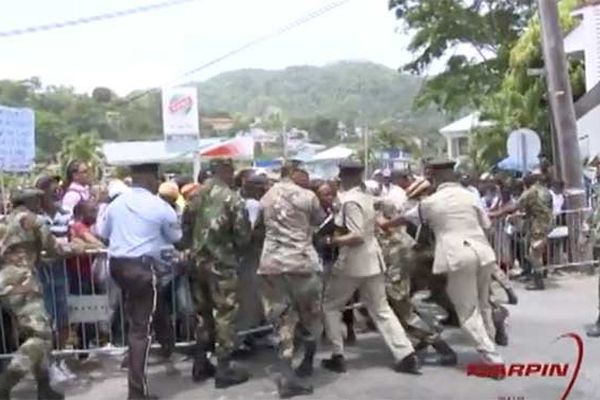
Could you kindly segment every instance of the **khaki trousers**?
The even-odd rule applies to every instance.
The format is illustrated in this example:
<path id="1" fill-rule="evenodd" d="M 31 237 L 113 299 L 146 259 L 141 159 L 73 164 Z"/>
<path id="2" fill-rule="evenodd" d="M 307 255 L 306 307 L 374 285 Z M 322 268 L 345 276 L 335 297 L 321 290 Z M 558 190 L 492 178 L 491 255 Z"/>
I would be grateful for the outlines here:
<path id="1" fill-rule="evenodd" d="M 482 355 L 487 362 L 496 363 L 501 363 L 502 359 L 496 351 L 495 345 L 492 339 L 495 335 L 490 302 L 490 284 L 494 265 L 480 266 L 477 258 L 475 262 L 469 263 L 459 270 L 447 272 L 447 293 L 455 308 L 462 328 L 474 343 L 476 348 Z"/>
<path id="2" fill-rule="evenodd" d="M 359 291 L 360 300 L 367 309 L 376 326 L 397 362 L 414 352 L 412 345 L 398 319 L 388 303 L 385 290 L 385 277 L 382 273 L 371 277 L 351 277 L 340 275 L 332 275 L 326 287 L 323 309 L 324 313 L 324 322 L 326 333 L 333 346 L 333 355 L 340 355 L 344 354 L 341 312 L 356 290 Z"/>

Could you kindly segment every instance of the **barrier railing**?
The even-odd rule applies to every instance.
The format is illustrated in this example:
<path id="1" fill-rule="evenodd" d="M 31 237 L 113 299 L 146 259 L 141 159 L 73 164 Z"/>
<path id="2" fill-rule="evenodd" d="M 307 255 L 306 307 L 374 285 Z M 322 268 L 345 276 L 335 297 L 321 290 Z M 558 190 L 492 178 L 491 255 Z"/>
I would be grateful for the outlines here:
<path id="1" fill-rule="evenodd" d="M 66 259 L 53 259 L 43 258 L 36 270 L 44 296 L 44 301 L 52 322 L 54 353 L 62 355 L 124 351 L 127 343 L 127 325 L 120 291 L 110 276 L 106 251 L 92 251 L 82 255 Z M 196 316 L 187 273 L 176 268 L 173 273 L 160 279 L 158 310 L 154 317 L 157 345 L 183 347 L 194 344 Z M 548 236 L 544 269 L 549 270 L 573 266 L 588 266 L 597 264 L 592 255 L 591 243 L 587 239 L 587 223 L 592 209 L 584 209 L 564 212 L 556 216 L 551 231 Z M 517 266 L 523 269 L 527 267 L 528 238 L 523 225 L 523 215 L 516 215 L 494 220 L 489 239 L 495 250 L 500 264 L 507 270 Z M 0 309 L 2 316 L 0 323 L 0 358 L 7 358 L 18 348 L 21 338 L 9 314 Z M 238 332 L 239 336 L 272 330 L 271 325 L 252 326 Z M 356 308 L 361 304 L 354 304 L 349 308 Z"/>
<path id="2" fill-rule="evenodd" d="M 594 266 L 598 262 L 593 258 L 592 249 L 592 244 L 589 238 L 589 227 L 588 222 L 592 211 L 589 207 L 581 209 L 565 211 L 555 215 L 550 231 L 547 236 L 543 270 L 551 270 L 569 267 L 584 266 Z M 502 218 L 493 220 L 493 224 L 489 234 L 490 242 L 496 252 L 497 258 L 502 267 L 507 270 L 516 267 L 527 270 L 528 264 L 529 238 L 526 231 L 525 214 L 515 214 Z"/>

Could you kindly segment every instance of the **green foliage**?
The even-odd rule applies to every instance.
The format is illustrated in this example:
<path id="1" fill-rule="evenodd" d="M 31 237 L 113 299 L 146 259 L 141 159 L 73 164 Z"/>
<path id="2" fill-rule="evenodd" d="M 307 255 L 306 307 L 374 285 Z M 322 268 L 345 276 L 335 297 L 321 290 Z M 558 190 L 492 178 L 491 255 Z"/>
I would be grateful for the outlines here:
<path id="1" fill-rule="evenodd" d="M 58 156 L 58 160 L 61 166 L 61 171 L 64 176 L 69 163 L 75 160 L 85 161 L 90 166 L 91 170 L 96 178 L 101 178 L 102 174 L 102 165 L 101 142 L 97 134 L 95 133 L 87 133 L 80 135 L 74 135 L 66 137 L 62 144 L 62 148 Z"/>
<path id="2" fill-rule="evenodd" d="M 527 28 L 511 49 L 509 69 L 505 73 L 501 86 L 497 92 L 483 103 L 486 117 L 498 122 L 492 133 L 485 136 L 485 140 L 478 138 L 476 142 L 478 146 L 484 149 L 484 153 L 489 157 L 501 158 L 505 153 L 505 145 L 507 134 L 511 131 L 518 128 L 529 128 L 539 133 L 542 139 L 542 153 L 549 158 L 552 154 L 551 146 L 549 105 L 547 99 L 547 91 L 544 76 L 534 76 L 528 71 L 544 67 L 539 17 L 535 16 L 530 21 Z M 569 72 L 575 100 L 585 93 L 585 80 L 582 61 L 577 59 L 569 58 Z M 573 9 L 580 4 L 580 0 L 562 0 L 559 4 L 560 21 L 564 32 L 568 32 L 576 26 L 577 21 L 570 15 Z"/>
<path id="3" fill-rule="evenodd" d="M 438 75 L 426 81 L 420 91 L 415 103 L 418 108 L 434 105 L 440 110 L 454 115 L 464 108 L 477 109 L 488 95 L 498 90 L 504 74 L 508 67 L 510 49 L 526 25 L 534 10 L 535 0 L 390 0 L 389 6 L 403 23 L 407 31 L 414 33 L 408 48 L 415 56 L 403 69 L 415 73 L 423 73 L 435 61 L 448 57 L 446 69 Z M 478 56 L 470 58 L 459 53 L 467 47 Z"/>
<path id="4" fill-rule="evenodd" d="M 234 126 L 228 135 L 249 128 L 255 117 L 261 117 L 266 127 L 278 131 L 282 129 L 284 121 L 288 128 L 296 127 L 314 133 L 314 138 L 328 144 L 335 143 L 338 121 L 345 122 L 349 132 L 364 124 L 376 124 L 383 120 L 392 118 L 411 125 L 419 135 L 438 137 L 436 130 L 447 121 L 438 113 L 427 109 L 416 112 L 412 110 L 412 102 L 422 82 L 420 78 L 401 74 L 386 67 L 370 63 L 345 62 L 322 67 L 292 67 L 279 71 L 247 70 L 228 72 L 198 84 L 200 116 L 229 117 L 234 118 Z M 61 86 L 43 86 L 37 77 L 23 81 L 0 80 L 0 105 L 34 108 L 36 115 L 36 134 L 37 160 L 48 163 L 57 162 L 57 154 L 74 144 L 72 138 L 93 132 L 97 140 L 112 141 L 160 139 L 162 135 L 161 108 L 161 95 L 157 90 L 139 97 L 140 92 L 134 92 L 125 97 L 119 97 L 107 87 L 96 87 L 91 95 L 76 93 L 73 88 Z M 202 136 L 213 136 L 217 134 L 209 126 L 201 125 Z"/>

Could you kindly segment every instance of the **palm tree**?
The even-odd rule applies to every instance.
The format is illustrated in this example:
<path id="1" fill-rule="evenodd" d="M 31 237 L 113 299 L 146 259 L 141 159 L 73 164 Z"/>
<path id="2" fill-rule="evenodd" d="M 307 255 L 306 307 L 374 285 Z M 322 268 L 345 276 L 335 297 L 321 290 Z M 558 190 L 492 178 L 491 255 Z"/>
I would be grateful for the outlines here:
<path id="1" fill-rule="evenodd" d="M 96 178 L 100 178 L 102 174 L 103 155 L 101 151 L 101 141 L 98 135 L 94 132 L 77 135 L 72 135 L 67 137 L 63 140 L 61 152 L 58 154 L 58 158 L 62 171 L 66 171 L 66 168 L 69 163 L 75 160 L 80 160 L 88 163 Z"/>

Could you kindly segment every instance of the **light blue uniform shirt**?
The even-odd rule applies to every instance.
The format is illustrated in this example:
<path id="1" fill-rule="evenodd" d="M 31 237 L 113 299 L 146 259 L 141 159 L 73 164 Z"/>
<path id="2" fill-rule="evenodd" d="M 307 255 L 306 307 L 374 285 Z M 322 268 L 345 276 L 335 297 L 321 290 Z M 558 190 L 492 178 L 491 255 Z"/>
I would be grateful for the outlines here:
<path id="1" fill-rule="evenodd" d="M 121 257 L 134 258 L 144 256 L 151 256 L 159 259 L 161 250 L 172 247 L 172 244 L 181 240 L 182 232 L 176 213 L 167 203 L 147 190 L 138 187 L 117 197 L 106 209 L 103 220 L 97 228 L 99 236 L 109 241 L 108 253 L 110 257 Z"/>

